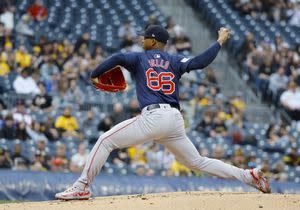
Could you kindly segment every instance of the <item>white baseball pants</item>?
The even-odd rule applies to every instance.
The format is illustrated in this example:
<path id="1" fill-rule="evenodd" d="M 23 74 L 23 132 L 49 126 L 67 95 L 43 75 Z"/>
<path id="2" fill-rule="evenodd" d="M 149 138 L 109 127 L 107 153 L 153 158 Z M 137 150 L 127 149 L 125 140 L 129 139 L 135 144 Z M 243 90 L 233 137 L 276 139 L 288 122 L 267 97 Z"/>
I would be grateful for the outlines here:
<path id="1" fill-rule="evenodd" d="M 81 176 L 74 185 L 80 186 L 84 185 L 89 186 L 94 178 L 100 171 L 107 159 L 111 151 L 117 148 L 124 148 L 144 143 L 148 141 L 152 140 L 165 146 L 175 155 L 177 160 L 189 168 L 195 171 L 200 171 L 208 174 L 217 176 L 222 178 L 237 179 L 245 183 L 249 183 L 250 175 L 248 170 L 241 169 L 218 160 L 200 156 L 199 153 L 193 144 L 186 135 L 185 131 L 183 118 L 179 110 L 172 108 L 167 104 L 161 104 L 161 108 L 154 109 L 149 111 L 145 108 L 142 111 L 141 115 L 127 120 L 120 123 L 115 126 L 110 130 L 100 136 L 89 155 L 84 169 Z"/>

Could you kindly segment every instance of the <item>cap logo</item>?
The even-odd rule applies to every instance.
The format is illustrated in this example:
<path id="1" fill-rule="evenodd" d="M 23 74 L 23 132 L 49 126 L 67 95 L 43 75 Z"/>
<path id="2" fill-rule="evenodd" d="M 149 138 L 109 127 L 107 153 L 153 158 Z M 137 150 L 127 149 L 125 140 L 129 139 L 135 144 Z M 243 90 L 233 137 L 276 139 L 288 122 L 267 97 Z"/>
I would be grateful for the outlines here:
<path id="1" fill-rule="evenodd" d="M 154 54 L 154 58 L 160 58 L 161 57 L 160 54 Z"/>
<path id="2" fill-rule="evenodd" d="M 155 37 L 155 35 L 153 34 L 150 36 Z"/>

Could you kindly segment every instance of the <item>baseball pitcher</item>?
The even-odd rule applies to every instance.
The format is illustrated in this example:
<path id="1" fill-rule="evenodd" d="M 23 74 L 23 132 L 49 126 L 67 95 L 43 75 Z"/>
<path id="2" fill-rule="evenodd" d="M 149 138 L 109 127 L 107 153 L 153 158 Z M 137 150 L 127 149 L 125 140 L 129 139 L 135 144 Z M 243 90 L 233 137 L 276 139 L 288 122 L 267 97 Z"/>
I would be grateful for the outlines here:
<path id="1" fill-rule="evenodd" d="M 116 66 L 123 66 L 135 77 L 137 97 L 141 110 L 141 115 L 127 120 L 116 125 L 112 129 L 101 135 L 90 153 L 83 171 L 80 177 L 71 187 L 60 193 L 55 194 L 57 199 L 68 200 L 77 200 L 88 199 L 91 195 L 90 186 L 94 178 L 100 171 L 112 150 L 124 148 L 144 143 L 150 140 L 153 140 L 168 148 L 176 157 L 176 159 L 194 171 L 200 171 L 212 175 L 228 179 L 235 179 L 252 186 L 265 193 L 270 193 L 271 191 L 268 180 L 263 175 L 262 171 L 257 168 L 249 170 L 244 170 L 218 160 L 201 156 L 193 144 L 188 138 L 185 132 L 183 118 L 180 112 L 179 99 L 179 81 L 182 75 L 196 69 L 202 69 L 209 65 L 215 58 L 223 45 L 230 37 L 230 31 L 225 28 L 221 28 L 218 32 L 218 38 L 216 42 L 203 53 L 192 58 L 187 58 L 180 55 L 171 55 L 164 51 L 169 35 L 166 29 L 158 25 L 151 25 L 145 31 L 143 44 L 144 52 L 117 53 L 113 55 L 98 66 L 91 74 L 91 80 L 97 89 L 109 91 L 111 87 L 113 93 L 124 89 L 124 85 L 118 84 L 115 88 L 114 81 L 116 77 L 112 73 L 108 74 L 111 69 L 116 70 Z M 105 75 L 105 79 L 100 77 Z M 120 78 L 119 74 L 116 78 Z"/>

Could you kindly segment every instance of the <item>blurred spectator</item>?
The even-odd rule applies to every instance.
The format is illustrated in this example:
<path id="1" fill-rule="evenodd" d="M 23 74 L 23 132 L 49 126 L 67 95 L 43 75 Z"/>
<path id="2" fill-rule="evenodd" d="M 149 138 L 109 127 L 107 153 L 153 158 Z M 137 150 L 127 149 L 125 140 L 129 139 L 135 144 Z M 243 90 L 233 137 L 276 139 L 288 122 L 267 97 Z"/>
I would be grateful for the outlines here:
<path id="1" fill-rule="evenodd" d="M 29 69 L 26 68 L 22 70 L 21 75 L 18 75 L 16 79 L 14 80 L 13 84 L 14 90 L 15 88 L 16 93 L 23 94 L 39 94 L 40 92 L 40 91 L 36 83 L 33 78 L 29 75 Z"/>
<path id="2" fill-rule="evenodd" d="M 277 133 L 275 125 L 271 124 L 268 129 L 266 133 L 266 137 L 269 144 L 271 145 L 275 145 L 279 143 L 279 137 Z"/>
<path id="3" fill-rule="evenodd" d="M 272 173 L 271 175 L 270 163 L 269 159 L 264 159 L 262 162 L 261 167 L 260 165 L 261 169 L 266 176 L 267 177 L 271 177 Z"/>
<path id="4" fill-rule="evenodd" d="M 34 32 L 31 27 L 30 29 L 29 23 L 31 18 L 28 14 L 24 14 L 18 22 L 16 26 L 16 30 L 18 37 L 19 40 L 25 42 L 26 37 L 33 37 L 34 33 Z"/>
<path id="5" fill-rule="evenodd" d="M 297 146 L 295 145 L 293 145 L 289 153 L 284 156 L 283 159 L 284 163 L 291 166 L 299 166 L 300 164 L 300 156 L 297 151 Z"/>
<path id="6" fill-rule="evenodd" d="M 67 102 L 74 103 L 75 102 L 79 104 L 82 104 L 84 100 L 84 95 L 76 79 L 71 79 L 69 82 L 69 86 L 67 90 L 64 95 L 64 99 L 66 103 Z"/>
<path id="7" fill-rule="evenodd" d="M 4 6 L 3 12 L 0 16 L 0 22 L 3 22 L 5 27 L 9 34 L 10 34 L 14 27 L 14 8 L 9 6 L 5 7 Z"/>
<path id="8" fill-rule="evenodd" d="M 116 165 L 121 165 L 130 164 L 130 159 L 127 153 L 127 149 L 117 149 L 113 150 L 110 154 L 109 158 L 109 162 L 110 162 Z"/>
<path id="9" fill-rule="evenodd" d="M 44 56 L 44 60 L 45 62 L 41 65 L 40 70 L 41 75 L 43 79 L 43 80 L 48 82 L 51 81 L 51 77 L 54 73 L 55 74 L 59 73 L 59 69 L 56 64 L 55 65 L 53 58 L 52 60 L 51 56 Z"/>
<path id="10" fill-rule="evenodd" d="M 291 82 L 289 85 L 289 89 L 283 92 L 280 98 L 280 101 L 284 108 L 293 120 L 300 121 L 300 91 L 298 87 L 296 86 L 295 82 Z"/>
<path id="11" fill-rule="evenodd" d="M 300 2 L 298 1 L 299 2 L 295 2 L 294 8 L 292 9 L 292 13 L 291 17 L 289 21 L 290 24 L 296 26 L 300 27 Z"/>
<path id="12" fill-rule="evenodd" d="M 94 112 L 91 110 L 90 110 L 86 113 L 86 117 L 82 124 L 83 128 L 89 128 L 94 127 L 95 123 L 95 119 Z"/>
<path id="13" fill-rule="evenodd" d="M 72 116 L 72 107 L 70 106 L 66 106 L 64 109 L 63 115 L 59 116 L 56 120 L 55 125 L 56 128 L 60 130 L 62 137 L 69 137 L 67 136 L 79 137 L 79 127 L 76 118 Z"/>
<path id="14" fill-rule="evenodd" d="M 129 44 L 128 42 L 132 43 L 133 41 L 136 37 L 136 32 L 133 26 L 132 26 L 130 21 L 125 21 L 122 26 L 118 29 L 118 36 L 122 41 L 121 46 L 124 47 L 128 45 Z"/>
<path id="15" fill-rule="evenodd" d="M 216 145 L 216 146 L 213 150 L 211 158 L 212 156 L 212 158 L 220 160 L 225 161 L 225 152 L 222 146 L 220 145 Z"/>
<path id="16" fill-rule="evenodd" d="M 0 57 L 0 76 L 4 77 L 5 76 L 10 72 L 10 67 L 7 62 L 4 54 L 1 54 Z"/>
<path id="17" fill-rule="evenodd" d="M 213 112 L 212 114 L 211 110 L 208 109 L 204 112 L 202 120 L 200 122 L 196 127 L 196 130 L 202 133 L 207 137 L 210 136 L 210 132 L 213 128 L 213 121 L 212 116 L 213 118 Z"/>
<path id="18" fill-rule="evenodd" d="M 246 168 L 246 158 L 242 149 L 240 148 L 239 148 L 235 150 L 233 156 L 231 158 L 231 162 L 234 163 L 232 164 L 241 168 Z"/>
<path id="19" fill-rule="evenodd" d="M 26 130 L 30 139 L 34 140 L 36 142 L 39 140 L 43 140 L 47 142 L 48 140 L 44 133 L 43 132 L 43 128 L 40 122 L 36 121 L 33 121 L 31 126 L 29 125 L 26 126 Z"/>
<path id="20" fill-rule="evenodd" d="M 45 161 L 44 157 L 41 153 L 41 152 L 37 150 L 34 155 L 33 162 L 30 167 L 31 170 L 34 171 L 47 171 L 47 165 Z"/>
<path id="21" fill-rule="evenodd" d="M 55 124 L 54 120 L 51 116 L 47 116 L 47 118 L 44 124 L 45 128 L 44 133 L 48 140 L 50 141 L 54 141 L 58 140 L 59 136 L 59 133 L 55 127 L 55 125 L 53 124 Z"/>
<path id="22" fill-rule="evenodd" d="M 56 153 L 54 157 L 52 158 L 51 163 L 51 171 L 60 172 L 68 172 L 69 161 L 68 160 L 66 156 L 66 146 L 64 144 L 58 143 L 56 149 Z"/>
<path id="23" fill-rule="evenodd" d="M 176 49 L 178 53 L 183 53 L 185 51 L 190 52 L 192 50 L 192 46 L 189 38 L 184 33 L 183 29 L 179 26 L 178 27 L 174 29 L 175 35 L 174 40 L 173 38 L 172 42 L 175 46 Z"/>
<path id="24" fill-rule="evenodd" d="M 16 134 L 15 138 L 21 140 L 23 140 L 24 141 L 28 139 L 28 135 L 26 129 L 26 123 L 24 122 L 19 122 L 18 121 L 17 126 L 15 133 L 16 132 L 15 136 Z"/>
<path id="25" fill-rule="evenodd" d="M 140 114 L 140 109 L 138 101 L 136 99 L 132 99 L 129 103 L 128 111 L 127 111 L 129 115 L 127 118 L 130 118 L 135 117 Z"/>
<path id="26" fill-rule="evenodd" d="M 16 102 L 16 107 L 13 112 L 13 117 L 14 121 L 19 122 L 25 122 L 27 125 L 31 125 L 32 121 L 32 117 L 31 117 L 26 109 L 25 102 L 23 99 L 21 99 Z"/>
<path id="27" fill-rule="evenodd" d="M 19 65 L 19 66 L 23 68 L 30 67 L 32 61 L 31 60 L 31 56 L 24 45 L 20 45 L 18 50 L 16 51 L 15 56 L 15 63 Z M 28 72 L 26 73 L 29 73 L 30 68 L 27 68 Z"/>
<path id="28" fill-rule="evenodd" d="M 217 84 L 217 80 L 215 75 L 214 73 L 214 69 L 210 67 L 206 70 L 206 76 L 204 80 L 205 81 L 209 83 L 216 84 Z"/>
<path id="29" fill-rule="evenodd" d="M 134 164 L 145 164 L 146 162 L 145 150 L 146 151 L 145 145 L 137 145 L 135 146 L 129 147 L 127 150 L 129 156 L 131 160 L 131 163 Z"/>
<path id="30" fill-rule="evenodd" d="M 27 10 L 28 14 L 35 20 L 40 21 L 45 20 L 47 17 L 47 10 L 45 6 L 43 5 L 41 0 L 35 0 L 34 4 L 31 5 Z"/>
<path id="31" fill-rule="evenodd" d="M 289 79 L 288 78 L 285 74 L 285 70 L 284 67 L 279 67 L 279 68 L 276 73 L 271 74 L 270 78 L 269 79 L 270 83 L 269 84 L 269 88 L 273 94 L 275 96 L 280 95 L 286 88 L 288 84 Z"/>
<path id="32" fill-rule="evenodd" d="M 156 15 L 154 13 L 152 14 L 148 17 L 148 22 L 146 24 L 145 29 L 146 29 L 151 25 L 159 25 L 159 23 Z"/>
<path id="33" fill-rule="evenodd" d="M 3 138 L 11 140 L 15 138 L 16 136 L 16 128 L 15 128 L 13 119 L 12 115 L 8 114 L 4 119 L 4 123 L 3 125 L 0 133 L 0 137 Z"/>
<path id="34" fill-rule="evenodd" d="M 70 171 L 76 173 L 78 173 L 82 172 L 83 169 L 86 161 L 88 157 L 88 153 L 89 154 L 87 150 L 86 145 L 85 143 L 80 143 L 78 147 L 78 152 L 71 157 L 70 166 Z"/>
<path id="35" fill-rule="evenodd" d="M 286 174 L 284 169 L 285 165 L 283 161 L 279 161 L 275 164 L 275 168 L 272 170 L 271 171 L 272 175 L 272 179 L 273 179 L 280 182 L 287 182 L 288 180 L 288 175 Z"/>
<path id="36" fill-rule="evenodd" d="M 46 140 L 44 139 L 39 139 L 38 141 L 37 139 L 36 146 L 36 151 L 39 151 L 44 158 L 44 159 L 46 163 L 49 159 L 50 161 L 50 156 L 48 154 L 48 148 L 46 146 Z M 49 167 L 50 166 L 47 166 L 47 170 Z"/>
<path id="37" fill-rule="evenodd" d="M 74 52 L 78 53 L 80 48 L 84 45 L 87 46 L 89 46 L 90 36 L 90 34 L 89 33 L 85 33 L 80 37 L 78 38 L 75 44 Z"/>
<path id="38" fill-rule="evenodd" d="M 100 131 L 107 132 L 105 131 L 111 130 L 109 129 L 113 126 L 113 122 L 111 117 L 110 116 L 106 116 L 102 121 L 100 121 L 97 127 L 97 130 Z"/>
<path id="39" fill-rule="evenodd" d="M 171 170 L 173 174 L 173 175 L 178 176 L 191 176 L 192 174 L 191 170 L 182 164 L 180 163 L 176 160 L 172 163 L 171 168 Z"/>
<path id="40" fill-rule="evenodd" d="M 11 159 L 13 163 L 13 169 L 16 170 L 24 170 L 28 169 L 28 164 L 29 166 L 30 162 L 26 157 L 22 155 L 22 145 L 19 143 L 18 143 L 14 145 L 14 149 L 12 155 L 11 154 Z"/>
<path id="41" fill-rule="evenodd" d="M 12 162 L 9 156 L 9 152 L 8 154 L 7 150 L 2 147 L 0 147 L 0 169 L 8 169 L 12 167 Z"/>
<path id="42" fill-rule="evenodd" d="M 47 111 L 51 111 L 52 109 L 52 96 L 49 95 L 46 91 L 44 83 L 40 82 L 39 81 L 38 85 L 40 92 L 40 93 L 35 96 L 32 101 L 32 105 L 34 110 L 38 110 L 41 109 Z"/>
<path id="43" fill-rule="evenodd" d="M 115 125 L 125 120 L 126 118 L 126 114 L 123 109 L 123 105 L 120 103 L 115 103 L 113 109 L 113 111 L 111 115 L 111 118 L 113 122 L 113 125 Z"/>

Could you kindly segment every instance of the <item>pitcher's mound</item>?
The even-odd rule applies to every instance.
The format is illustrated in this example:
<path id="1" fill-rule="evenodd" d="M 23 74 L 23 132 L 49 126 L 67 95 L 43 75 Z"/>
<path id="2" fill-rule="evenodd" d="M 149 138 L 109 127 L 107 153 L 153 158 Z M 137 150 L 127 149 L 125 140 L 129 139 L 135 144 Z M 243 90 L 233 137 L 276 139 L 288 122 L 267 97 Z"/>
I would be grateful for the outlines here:
<path id="1" fill-rule="evenodd" d="M 69 202 L 59 201 L 33 202 L 29 202 L 10 204 L 0 204 L 0 210 L 79 210 L 149 210 L 198 210 L 202 209 L 209 210 L 209 209 L 216 210 L 231 210 L 235 209 L 240 210 L 248 210 L 258 209 L 267 210 L 300 209 L 300 195 L 286 194 L 288 195 L 280 194 L 241 193 L 204 192 L 177 192 L 173 193 L 165 193 L 141 195 L 135 195 L 115 196 L 94 198 L 87 201 L 67 201 Z"/>

